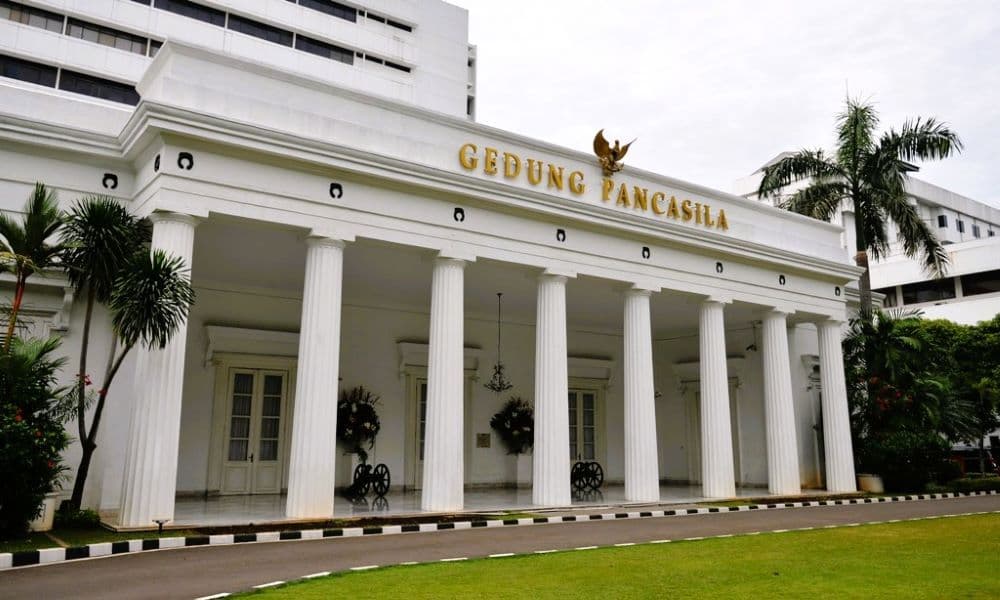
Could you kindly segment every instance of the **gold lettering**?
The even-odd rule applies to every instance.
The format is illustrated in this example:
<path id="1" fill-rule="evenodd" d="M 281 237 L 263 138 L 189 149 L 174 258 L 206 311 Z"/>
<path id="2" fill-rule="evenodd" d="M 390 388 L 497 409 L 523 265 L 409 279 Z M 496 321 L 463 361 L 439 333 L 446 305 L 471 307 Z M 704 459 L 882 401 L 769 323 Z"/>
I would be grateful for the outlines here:
<path id="1" fill-rule="evenodd" d="M 712 219 L 711 210 L 709 205 L 703 205 L 704 213 L 704 224 L 708 227 L 712 227 L 716 225 L 716 222 Z"/>
<path id="2" fill-rule="evenodd" d="M 542 163 L 533 159 L 527 159 L 527 177 L 529 182 L 533 185 L 539 185 L 542 180 Z"/>
<path id="3" fill-rule="evenodd" d="M 718 214 L 717 229 L 728 230 L 728 224 L 724 209 L 720 209 Z"/>
<path id="4" fill-rule="evenodd" d="M 693 218 L 693 214 L 692 203 L 690 200 L 684 200 L 681 205 L 682 217 L 683 221 L 689 221 Z"/>
<path id="5" fill-rule="evenodd" d="M 564 181 L 563 177 L 564 171 L 564 167 L 557 167 L 551 164 L 548 164 L 548 187 L 555 187 L 560 190 L 562 190 L 564 186 Z"/>
<path id="6" fill-rule="evenodd" d="M 695 220 L 696 224 L 702 224 L 702 203 L 695 203 Z"/>
<path id="7" fill-rule="evenodd" d="M 614 187 L 614 181 L 609 178 L 603 178 L 602 183 L 602 198 L 604 202 L 610 201 L 610 196 L 611 192 Z"/>
<path id="8" fill-rule="evenodd" d="M 585 193 L 585 185 L 583 182 L 583 173 L 579 171 L 573 171 L 569 177 L 569 188 L 572 193 L 578 195 Z"/>
<path id="9" fill-rule="evenodd" d="M 478 160 L 475 156 L 475 154 L 478 150 L 477 146 L 471 143 L 467 143 L 462 145 L 459 151 L 459 159 L 461 166 L 467 170 L 471 170 L 476 168 L 478 164 Z"/>
<path id="10" fill-rule="evenodd" d="M 487 174 L 493 175 L 497 174 L 497 166 L 498 150 L 487 147 L 485 148 L 484 167 L 484 172 Z"/>
<path id="11" fill-rule="evenodd" d="M 663 192 L 655 192 L 650 199 L 653 212 L 658 215 L 666 213 L 658 203 L 666 198 Z"/>
<path id="12" fill-rule="evenodd" d="M 626 184 L 622 183 L 620 187 L 617 200 L 616 205 L 621 206 L 628 208 L 630 205 L 628 195 L 628 190 Z"/>
<path id="13" fill-rule="evenodd" d="M 515 178 L 521 173 L 521 159 L 516 155 L 505 151 L 503 155 L 504 167 L 504 176 L 507 178 Z"/>
<path id="14" fill-rule="evenodd" d="M 680 218 L 677 201 L 675 196 L 671 196 L 669 206 L 667 213 L 667 217 L 677 220 Z"/>
<path id="15" fill-rule="evenodd" d="M 633 197 L 634 207 L 637 209 L 641 208 L 644 212 L 648 210 L 648 202 L 647 198 L 648 190 L 644 188 L 639 188 L 638 186 L 634 186 L 633 191 L 634 196 Z"/>

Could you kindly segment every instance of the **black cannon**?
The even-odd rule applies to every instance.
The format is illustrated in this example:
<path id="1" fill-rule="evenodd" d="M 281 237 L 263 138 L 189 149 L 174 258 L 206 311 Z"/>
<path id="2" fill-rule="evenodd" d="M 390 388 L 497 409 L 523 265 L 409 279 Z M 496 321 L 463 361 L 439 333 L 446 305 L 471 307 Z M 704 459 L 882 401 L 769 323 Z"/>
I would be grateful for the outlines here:
<path id="1" fill-rule="evenodd" d="M 391 474 L 386 464 L 380 463 L 374 466 L 363 462 L 355 467 L 352 484 L 347 488 L 345 495 L 349 498 L 357 498 L 366 496 L 372 490 L 376 497 L 382 497 L 388 492 L 391 482 Z"/>
<path id="2" fill-rule="evenodd" d="M 603 483 L 604 479 L 603 469 L 599 463 L 595 461 L 578 461 L 573 466 L 571 472 L 571 484 L 576 492 L 589 491 L 597 491 Z"/>

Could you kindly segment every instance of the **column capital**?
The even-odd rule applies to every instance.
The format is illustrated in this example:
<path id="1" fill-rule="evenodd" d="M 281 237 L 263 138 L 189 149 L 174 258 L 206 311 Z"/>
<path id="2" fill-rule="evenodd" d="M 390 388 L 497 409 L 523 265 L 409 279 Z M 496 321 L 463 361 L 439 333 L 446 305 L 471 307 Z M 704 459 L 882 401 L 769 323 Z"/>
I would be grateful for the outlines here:
<path id="1" fill-rule="evenodd" d="M 764 309 L 763 314 L 765 318 L 772 315 L 781 315 L 785 317 L 795 314 L 795 309 L 787 305 L 776 305 Z"/>
<path id="2" fill-rule="evenodd" d="M 347 240 L 340 239 L 332 237 L 318 236 L 311 236 L 306 239 L 306 245 L 310 247 L 323 247 L 343 249 L 346 245 Z"/>
<path id="3" fill-rule="evenodd" d="M 472 250 L 463 248 L 447 247 L 439 250 L 435 256 L 436 260 L 448 259 L 471 263 L 476 261 L 477 257 Z"/>
<path id="4" fill-rule="evenodd" d="M 632 288 L 626 289 L 623 293 L 626 298 L 631 297 L 650 297 L 655 290 L 648 289 L 644 287 L 633 286 Z"/>
<path id="5" fill-rule="evenodd" d="M 706 297 L 702 300 L 702 304 L 715 304 L 724 305 L 733 303 L 733 298 L 728 296 L 720 295 L 711 295 Z"/>
<path id="6" fill-rule="evenodd" d="M 147 216 L 148 220 L 155 225 L 162 222 L 171 222 L 185 224 L 195 228 L 203 219 L 197 216 L 183 213 L 167 211 L 154 211 Z"/>
<path id="7" fill-rule="evenodd" d="M 434 258 L 434 265 L 454 265 L 463 268 L 470 262 L 474 262 L 474 258 L 470 260 L 469 259 L 439 254 L 439 255 Z"/>

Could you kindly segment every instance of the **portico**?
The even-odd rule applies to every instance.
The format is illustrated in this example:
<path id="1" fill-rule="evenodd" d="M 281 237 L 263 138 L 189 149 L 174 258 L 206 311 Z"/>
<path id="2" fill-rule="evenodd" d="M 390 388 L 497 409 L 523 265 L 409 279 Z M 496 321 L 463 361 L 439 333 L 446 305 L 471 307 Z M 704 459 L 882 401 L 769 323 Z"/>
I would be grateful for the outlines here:
<path id="1" fill-rule="evenodd" d="M 103 428 L 89 501 L 129 528 L 175 519 L 175 498 L 270 495 L 281 499 L 287 519 L 325 519 L 336 515 L 336 489 L 350 484 L 351 460 L 336 443 L 336 403 L 340 390 L 363 386 L 379 396 L 381 426 L 370 460 L 390 467 L 393 492 L 406 491 L 423 512 L 464 511 L 468 492 L 516 486 L 512 462 L 488 424 L 509 396 L 521 396 L 535 406 L 530 507 L 570 506 L 570 467 L 577 460 L 598 461 L 624 503 L 660 502 L 665 485 L 697 486 L 700 497 L 728 498 L 751 486 L 786 495 L 807 489 L 853 490 L 854 477 L 838 334 L 847 309 L 845 287 L 858 273 L 843 261 L 838 227 L 626 165 L 609 189 L 593 156 L 395 102 L 368 96 L 169 41 L 138 86 L 143 102 L 102 145 L 101 171 L 116 171 L 121 200 L 153 222 L 153 245 L 186 258 L 198 296 L 186 326 L 164 350 L 141 353 L 120 385 L 134 390 L 135 402 L 117 405 L 121 426 Z M 548 164 L 550 180 L 506 175 L 504 154 Z M 483 388 L 493 364 L 502 359 L 515 388 L 500 396 Z M 496 357 L 496 293 L 504 293 L 504 356 Z M 822 378 L 814 383 L 802 356 L 815 356 Z M 468 168 L 470 143 L 488 165 Z"/>

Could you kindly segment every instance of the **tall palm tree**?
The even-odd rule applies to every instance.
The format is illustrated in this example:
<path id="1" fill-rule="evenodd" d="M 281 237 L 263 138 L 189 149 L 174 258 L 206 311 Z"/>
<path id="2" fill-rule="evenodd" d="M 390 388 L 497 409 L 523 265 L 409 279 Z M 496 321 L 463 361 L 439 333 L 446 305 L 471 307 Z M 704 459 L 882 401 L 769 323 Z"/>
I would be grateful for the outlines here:
<path id="1" fill-rule="evenodd" d="M 64 231 L 65 251 L 62 259 L 72 282 L 80 292 L 85 292 L 86 304 L 81 343 L 80 360 L 75 393 L 78 430 L 82 451 L 71 500 L 74 507 L 80 505 L 109 388 L 126 356 L 136 344 L 163 347 L 185 319 L 194 297 L 182 259 L 169 257 L 161 251 L 148 252 L 150 233 L 148 223 L 135 217 L 118 201 L 110 197 L 94 196 L 78 202 L 69 213 Z M 87 397 L 87 363 L 93 309 L 97 303 L 108 306 L 111 312 L 113 331 L 103 379 L 95 397 Z M 85 419 L 90 400 L 96 400 L 90 425 Z"/>
<path id="2" fill-rule="evenodd" d="M 17 317 L 22 304 L 27 279 L 35 273 L 51 267 L 56 263 L 61 249 L 61 245 L 48 243 L 63 223 L 63 215 L 59 209 L 55 192 L 37 182 L 25 205 L 21 222 L 17 222 L 6 214 L 0 214 L 0 272 L 7 271 L 13 272 L 15 279 L 15 290 L 10 312 L 3 348 L 4 353 L 9 351 L 16 326 Z"/>
<path id="3" fill-rule="evenodd" d="M 869 265 L 869 257 L 878 260 L 889 252 L 887 226 L 894 223 L 906 257 L 920 257 L 926 271 L 939 278 L 944 275 L 949 258 L 941 244 L 907 199 L 905 186 L 908 174 L 917 168 L 909 161 L 941 159 L 961 151 L 962 143 L 957 135 L 944 124 L 932 118 L 907 120 L 899 130 L 891 129 L 878 136 L 879 117 L 872 104 L 848 98 L 845 109 L 836 119 L 837 146 L 831 157 L 821 150 L 802 150 L 765 168 L 758 192 L 760 198 L 777 196 L 782 189 L 797 181 L 812 179 L 808 186 L 795 192 L 781 202 L 781 207 L 828 222 L 846 202 L 854 211 L 856 246 L 855 263 L 865 270 L 860 279 L 861 313 L 870 315 L 872 307 Z"/>

